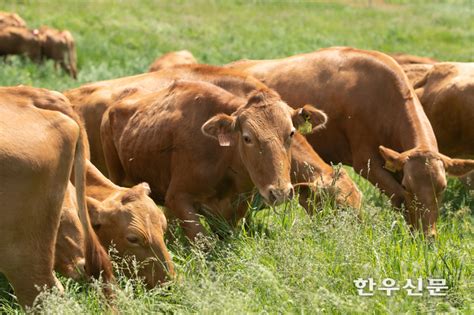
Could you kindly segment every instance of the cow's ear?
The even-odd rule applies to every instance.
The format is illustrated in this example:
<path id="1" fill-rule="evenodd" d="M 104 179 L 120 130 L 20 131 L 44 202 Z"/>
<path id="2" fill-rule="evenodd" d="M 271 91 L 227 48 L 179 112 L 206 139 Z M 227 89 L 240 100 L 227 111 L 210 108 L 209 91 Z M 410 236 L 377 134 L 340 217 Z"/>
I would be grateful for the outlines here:
<path id="1" fill-rule="evenodd" d="M 101 210 L 100 208 L 101 204 L 98 200 L 95 199 L 90 197 L 86 197 L 87 206 L 91 223 L 92 226 L 94 230 L 98 230 L 103 224 L 104 219 L 104 215 Z"/>
<path id="2" fill-rule="evenodd" d="M 391 149 L 387 148 L 383 146 L 379 146 L 379 151 L 383 158 L 384 158 L 385 162 L 384 168 L 391 172 L 394 172 L 402 170 L 406 160 L 401 154 Z"/>
<path id="3" fill-rule="evenodd" d="M 319 129 L 324 127 L 328 119 L 326 114 L 322 111 L 315 108 L 311 105 L 305 105 L 301 108 L 295 109 L 292 114 L 292 118 L 293 124 L 303 134 L 307 133 L 311 133 Z"/>
<path id="4" fill-rule="evenodd" d="M 460 177 L 466 175 L 472 171 L 474 171 L 474 160 L 464 159 L 453 159 L 443 155 L 441 155 L 442 160 L 447 173 L 450 175 Z"/>
<path id="5" fill-rule="evenodd" d="M 234 134 L 236 118 L 225 114 L 218 114 L 213 117 L 209 119 L 206 123 L 204 123 L 201 129 L 202 133 L 207 136 L 214 138 L 218 140 L 220 146 L 231 146 L 234 141 L 233 132 Z"/>

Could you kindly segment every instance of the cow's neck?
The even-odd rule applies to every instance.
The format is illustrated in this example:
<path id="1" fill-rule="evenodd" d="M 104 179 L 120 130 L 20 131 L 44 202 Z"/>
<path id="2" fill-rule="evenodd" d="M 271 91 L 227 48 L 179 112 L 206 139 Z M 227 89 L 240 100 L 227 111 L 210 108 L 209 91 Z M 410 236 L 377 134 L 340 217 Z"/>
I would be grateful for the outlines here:
<path id="1" fill-rule="evenodd" d="M 392 146 L 402 152 L 415 148 L 421 148 L 427 150 L 438 152 L 438 148 L 435 136 L 432 128 L 426 115 L 423 110 L 421 104 L 415 95 L 411 100 L 407 100 L 405 104 L 405 110 L 401 111 L 401 115 L 400 119 L 393 119 L 388 121 L 383 127 L 393 131 L 390 138 Z"/>
<path id="2" fill-rule="evenodd" d="M 94 167 L 88 166 L 86 173 L 86 181 L 87 185 L 86 192 L 87 196 L 91 197 L 98 200 L 98 201 L 102 201 L 112 194 L 121 189 L 121 188 L 113 183 L 108 179 Z"/>

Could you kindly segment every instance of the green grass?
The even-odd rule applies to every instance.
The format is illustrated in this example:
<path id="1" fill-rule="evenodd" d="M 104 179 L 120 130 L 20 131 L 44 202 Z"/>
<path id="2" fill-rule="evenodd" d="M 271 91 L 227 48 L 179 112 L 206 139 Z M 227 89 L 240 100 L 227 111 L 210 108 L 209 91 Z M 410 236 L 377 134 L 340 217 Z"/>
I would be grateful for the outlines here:
<path id="1" fill-rule="evenodd" d="M 311 219 L 293 202 L 274 211 L 270 209 L 250 213 L 245 223 L 222 239 L 211 236 L 196 246 L 190 246 L 178 241 L 169 244 L 179 277 L 168 287 L 146 291 L 137 280 L 119 276 L 116 304 L 120 312 L 138 314 L 146 312 L 189 313 L 354 313 L 360 314 L 458 312 L 468 314 L 474 313 L 473 258 L 474 254 L 473 195 L 464 189 L 458 181 L 450 180 L 439 226 L 439 238 L 433 243 L 425 241 L 421 235 L 411 235 L 401 216 L 391 209 L 385 197 L 365 181 L 352 174 L 365 195 L 363 220 L 359 220 L 350 210 L 335 211 L 329 205 Z M 86 82 L 112 78 L 144 72 L 155 57 L 170 50 L 189 49 L 203 63 L 220 64 L 243 58 L 275 58 L 334 45 L 346 45 L 389 52 L 406 52 L 447 60 L 474 61 L 474 9 L 471 1 L 389 1 L 382 5 L 376 0 L 368 7 L 368 1 L 305 2 L 249 1 L 162 1 L 0 1 L 0 9 L 18 12 L 33 28 L 43 24 L 71 30 L 76 39 L 78 50 L 79 81 L 75 81 L 60 72 L 55 72 L 51 63 L 38 66 L 20 58 L 10 58 L 9 64 L 0 63 L 0 85 L 24 84 L 63 90 Z M 373 297 L 358 297 L 352 280 L 371 277 L 378 283 L 387 276 L 403 283 L 407 279 L 437 277 L 446 279 L 450 288 L 447 297 L 410 297 L 402 290 L 389 298 L 378 290 Z M 63 296 L 54 292 L 45 294 L 37 310 L 46 313 L 100 313 L 106 311 L 97 284 L 88 285 L 62 279 L 67 291 Z M 0 312 L 20 312 L 4 280 L 0 280 Z M 201 247 L 212 248 L 207 253 Z M 173 232 L 180 235 L 175 226 Z"/>

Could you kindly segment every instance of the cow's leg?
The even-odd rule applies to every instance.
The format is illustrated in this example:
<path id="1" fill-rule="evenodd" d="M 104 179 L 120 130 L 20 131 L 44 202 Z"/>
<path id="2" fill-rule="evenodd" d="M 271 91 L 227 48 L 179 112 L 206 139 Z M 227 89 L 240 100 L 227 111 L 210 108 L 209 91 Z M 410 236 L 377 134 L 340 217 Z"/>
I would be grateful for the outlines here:
<path id="1" fill-rule="evenodd" d="M 174 189 L 169 189 L 166 195 L 165 200 L 165 206 L 170 209 L 171 215 L 178 219 L 180 224 L 184 231 L 187 237 L 192 241 L 196 240 L 197 236 L 200 234 L 204 234 L 204 229 L 200 223 L 199 220 L 196 209 L 194 208 L 192 200 L 188 195 L 181 193 L 177 193 L 172 190 Z"/>
<path id="2" fill-rule="evenodd" d="M 69 66 L 64 62 L 66 61 L 62 60 L 59 63 L 61 68 L 68 74 L 72 73 L 71 72 Z"/>
<path id="3" fill-rule="evenodd" d="M 21 268 L 22 272 L 5 273 L 5 275 L 11 284 L 20 305 L 25 306 L 32 306 L 35 299 L 42 290 L 54 287 L 58 287 L 61 292 L 63 292 L 64 288 L 53 273 L 53 271 L 46 268 L 43 270 L 38 270 L 35 267 L 36 273 L 31 269 L 31 262 L 26 262 L 23 266 L 19 265 L 18 267 Z"/>
<path id="4" fill-rule="evenodd" d="M 41 290 L 51 288 L 55 286 L 59 288 L 62 293 L 63 289 L 61 284 L 54 275 L 52 268 L 53 264 L 52 257 L 48 257 L 48 254 L 43 253 L 38 250 L 37 252 L 31 251 L 33 254 L 28 257 L 28 259 L 23 259 L 15 262 L 15 265 L 5 270 L 5 275 L 11 284 L 14 290 L 20 305 L 25 306 L 32 306 L 35 299 Z M 30 248 L 27 250 L 35 250 Z"/>

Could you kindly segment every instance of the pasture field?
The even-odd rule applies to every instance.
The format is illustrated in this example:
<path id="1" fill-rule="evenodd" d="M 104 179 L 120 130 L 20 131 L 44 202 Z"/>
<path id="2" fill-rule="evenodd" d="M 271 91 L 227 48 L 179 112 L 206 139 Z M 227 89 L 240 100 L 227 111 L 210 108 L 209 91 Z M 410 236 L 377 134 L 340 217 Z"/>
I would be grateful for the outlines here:
<path id="1" fill-rule="evenodd" d="M 128 279 L 119 275 L 116 300 L 116 310 L 125 314 L 162 313 L 327 313 L 344 314 L 453 313 L 474 314 L 474 196 L 456 180 L 450 179 L 439 222 L 439 238 L 432 242 L 425 241 L 422 235 L 410 233 L 401 215 L 392 210 L 387 199 L 372 186 L 351 172 L 365 196 L 361 221 L 351 209 L 333 209 L 330 201 L 311 219 L 294 200 L 279 208 L 251 211 L 243 224 L 233 231 L 219 223 L 223 237 L 210 236 L 193 246 L 179 240 L 181 234 L 178 228 L 170 227 L 176 238 L 168 243 L 177 271 L 178 277 L 167 286 L 146 291 L 137 279 Z M 0 10 L 18 12 L 32 28 L 44 25 L 69 29 L 75 37 L 78 50 L 78 82 L 55 70 L 51 62 L 39 66 L 18 57 L 9 58 L 8 63 L 0 62 L 0 86 L 22 84 L 59 90 L 75 87 L 83 83 L 145 72 L 156 56 L 171 50 L 189 49 L 202 63 L 221 64 L 243 58 L 277 58 L 330 46 L 345 45 L 388 52 L 405 52 L 445 60 L 474 61 L 474 6 L 471 1 L 312 1 L 158 1 L 60 0 L 22 1 L 0 0 Z M 98 284 L 82 284 L 61 278 L 66 291 L 63 295 L 53 291 L 42 295 L 42 303 L 37 305 L 37 312 L 74 314 L 110 312 L 102 301 Z M 384 278 L 394 278 L 401 287 L 409 279 L 445 278 L 449 289 L 444 297 L 433 297 L 425 290 L 423 296 L 409 296 L 403 288 L 389 296 L 376 288 L 373 296 L 359 296 L 352 280 L 371 277 L 379 285 Z M 4 278 L 0 280 L 0 313 L 21 313 Z M 117 262 L 117 268 L 134 268 L 133 263 Z"/>

